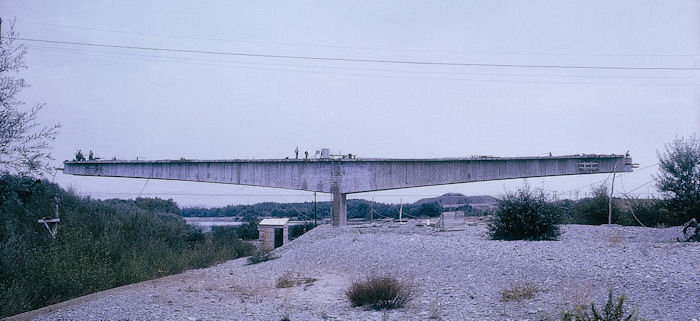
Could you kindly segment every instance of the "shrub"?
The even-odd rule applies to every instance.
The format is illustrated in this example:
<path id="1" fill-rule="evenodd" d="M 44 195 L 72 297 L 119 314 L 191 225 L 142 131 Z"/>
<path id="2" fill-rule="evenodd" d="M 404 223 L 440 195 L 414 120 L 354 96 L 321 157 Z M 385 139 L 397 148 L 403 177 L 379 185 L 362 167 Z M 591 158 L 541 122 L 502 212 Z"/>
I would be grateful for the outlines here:
<path id="1" fill-rule="evenodd" d="M 247 223 L 242 225 L 243 226 L 238 227 L 237 231 L 238 237 L 239 237 L 245 240 L 253 240 L 259 238 L 259 233 L 258 229 L 257 218 L 254 217 L 250 217 Z"/>
<path id="2" fill-rule="evenodd" d="M 548 203 L 543 191 L 531 191 L 527 184 L 514 193 L 507 193 L 503 198 L 499 199 L 497 207 L 489 223 L 489 231 L 490 235 L 493 239 L 506 240 L 556 240 L 560 234 L 560 231 L 557 225 L 560 215 L 556 207 L 552 204 Z"/>
<path id="3" fill-rule="evenodd" d="M 394 309 L 402 307 L 416 296 L 417 293 L 414 285 L 409 282 L 386 276 L 369 276 L 366 280 L 354 282 L 345 293 L 353 306 L 368 306 L 376 310 L 385 309 Z"/>
<path id="4" fill-rule="evenodd" d="M 312 223 L 306 223 L 308 224 L 298 225 L 290 225 L 289 228 L 289 238 L 292 239 L 298 238 L 300 236 L 314 228 L 316 225 Z"/>
<path id="5" fill-rule="evenodd" d="M 656 227 L 666 225 L 672 225 L 673 221 L 668 210 L 666 209 L 663 201 L 656 199 L 642 199 L 634 198 L 629 200 L 630 209 L 641 223 L 648 227 Z"/>
<path id="6" fill-rule="evenodd" d="M 607 186 L 603 184 L 591 188 L 593 196 L 590 198 L 585 198 L 577 202 L 573 209 L 572 218 L 571 223 L 576 224 L 599 225 L 608 223 L 609 207 L 609 194 Z M 612 214 L 612 222 L 619 223 L 619 210 L 614 201 L 613 203 Z"/>
<path id="7" fill-rule="evenodd" d="M 274 255 L 273 255 L 271 251 L 267 250 L 262 250 L 258 249 L 249 257 L 248 258 L 248 264 L 251 265 L 260 263 L 272 260 L 278 258 Z"/>
<path id="8" fill-rule="evenodd" d="M 530 299 L 535 297 L 536 293 L 541 290 L 532 283 L 528 282 L 519 282 L 514 284 L 512 288 L 508 289 L 503 289 L 500 294 L 501 294 L 500 300 L 503 302 L 509 302 L 514 301 L 519 302 L 526 299 Z"/>
<path id="9" fill-rule="evenodd" d="M 577 307 L 573 310 L 564 311 L 561 316 L 561 321 L 635 321 L 640 320 L 637 315 L 636 311 L 632 311 L 631 313 L 627 314 L 625 310 L 624 303 L 626 299 L 624 295 L 619 296 L 615 301 L 613 298 L 612 289 L 610 289 L 608 293 L 608 299 L 602 311 L 597 310 L 594 303 L 591 303 L 591 310 L 590 314 L 581 306 Z"/>
<path id="10" fill-rule="evenodd" d="M 309 285 L 318 279 L 302 276 L 299 272 L 295 273 L 290 271 L 287 271 L 281 276 L 276 280 L 275 286 L 278 288 L 287 288 L 295 286 L 307 284 Z"/>

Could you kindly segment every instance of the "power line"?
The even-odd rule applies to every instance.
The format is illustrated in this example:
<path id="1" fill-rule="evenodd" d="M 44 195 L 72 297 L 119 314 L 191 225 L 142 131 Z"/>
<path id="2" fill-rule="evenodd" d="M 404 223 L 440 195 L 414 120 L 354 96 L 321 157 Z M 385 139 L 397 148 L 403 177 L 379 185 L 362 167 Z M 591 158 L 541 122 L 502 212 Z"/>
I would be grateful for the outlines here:
<path id="1" fill-rule="evenodd" d="M 643 187 L 653 182 L 655 180 L 651 180 L 638 186 L 628 192 L 629 193 L 630 193 L 639 189 L 642 187 Z M 654 194 L 652 193 L 646 193 L 647 194 Z M 641 194 L 645 194 L 645 193 L 641 193 Z"/>
<path id="2" fill-rule="evenodd" d="M 249 57 L 260 58 L 291 59 L 317 61 L 352 62 L 367 63 L 399 64 L 404 65 L 422 65 L 445 66 L 480 67 L 530 68 L 557 69 L 584 69 L 607 70 L 655 70 L 678 71 L 698 71 L 700 68 L 686 67 L 648 67 L 600 66 L 564 65 L 544 65 L 522 64 L 499 64 L 477 63 L 432 61 L 400 60 L 372 59 L 347 58 L 343 57 L 311 56 L 283 55 L 255 53 L 214 51 L 182 49 L 173 48 L 151 47 L 80 42 L 61 41 L 41 39 L 23 38 L 18 37 L 14 40 L 44 43 L 50 43 L 83 46 L 125 49 L 183 53 Z"/>
<path id="3" fill-rule="evenodd" d="M 474 78 L 398 75 L 371 73 L 374 69 L 331 66 L 285 64 L 273 63 L 229 61 L 190 58 L 154 56 L 150 55 L 142 55 L 126 53 L 100 53 L 94 54 L 87 50 L 63 48 L 52 48 L 52 50 L 66 51 L 105 57 L 115 57 L 124 56 L 128 59 L 133 59 L 193 65 L 210 66 L 221 66 L 233 68 L 238 68 L 314 74 L 326 74 L 348 76 L 393 79 L 416 79 L 476 82 L 509 83 L 549 84 L 564 85 L 623 85 L 646 86 L 697 86 L 697 83 L 680 83 L 676 82 L 658 83 L 621 82 L 579 81 L 531 80 L 525 79 L 494 79 Z M 447 73 L 440 71 L 384 70 L 402 73 Z M 338 72 L 333 69 L 368 70 L 368 73 L 356 72 Z M 545 75 L 509 74 L 514 77 L 548 77 Z M 256 65 L 262 65 L 304 68 L 299 69 L 267 68 Z M 493 76 L 509 76 L 506 74 L 462 73 L 467 74 Z M 666 79 L 698 79 L 694 77 L 662 77 Z M 551 77 L 588 77 L 580 76 L 552 75 Z M 30 45 L 30 48 L 48 49 L 47 47 Z M 614 76 L 610 77 L 587 76 L 593 78 L 621 78 Z M 206 61 L 215 61 L 227 63 L 207 63 Z M 632 76 L 628 78 L 648 78 Z M 382 68 L 373 71 L 382 72 Z M 317 70 L 322 68 L 327 70 Z"/>
<path id="4" fill-rule="evenodd" d="M 131 34 L 145 36 L 198 40 L 228 42 L 258 44 L 283 46 L 306 47 L 332 48 L 341 49 L 368 50 L 402 52 L 418 52 L 437 53 L 460 54 L 491 55 L 530 56 L 579 56 L 594 57 L 598 56 L 607 57 L 695 57 L 700 56 L 700 54 L 611 54 L 593 53 L 589 54 L 577 53 L 553 53 L 531 52 L 495 51 L 457 51 L 430 49 L 424 49 L 368 47 L 303 43 L 293 43 L 227 39 L 223 38 L 202 37 L 140 32 L 79 26 L 72 25 L 44 23 L 18 20 L 18 23 L 53 27 L 57 27 L 91 31 L 125 34 Z"/>
<path id="5" fill-rule="evenodd" d="M 390 72 L 414 74 L 435 74 L 458 75 L 481 76 L 525 77 L 577 78 L 592 79 L 653 79 L 676 80 L 697 80 L 699 77 L 661 76 L 637 75 L 576 75 L 554 74 L 512 73 L 493 73 L 471 72 L 447 71 L 405 70 L 396 69 L 376 68 L 343 67 L 337 66 L 311 65 L 273 63 L 254 62 L 234 60 L 203 59 L 199 58 L 170 57 L 155 55 L 145 55 L 129 53 L 122 53 L 86 50 L 66 48 L 35 45 L 28 45 L 29 48 L 44 50 L 52 50 L 108 57 L 132 57 L 154 58 L 152 59 L 143 59 L 152 61 L 159 60 L 167 62 L 178 63 L 202 65 L 227 66 L 236 65 L 256 65 L 286 67 L 293 67 L 317 69 L 336 70 L 366 71 L 373 72 Z M 192 61 L 206 63 L 189 63 Z M 319 72 L 314 69 L 314 73 Z"/>
<path id="6" fill-rule="evenodd" d="M 220 193 L 180 193 L 176 192 L 170 193 L 167 192 L 163 193 L 144 193 L 140 195 L 153 196 L 200 196 L 223 197 L 236 197 L 240 196 L 245 197 L 298 197 L 296 198 L 305 197 L 312 197 L 314 194 L 295 194 L 291 195 L 273 194 L 242 194 Z M 371 195 L 372 197 L 403 197 L 401 196 L 410 197 L 435 197 L 443 195 L 441 194 L 392 194 L 388 195 Z M 101 196 L 114 195 L 136 195 L 139 193 L 131 192 L 90 192 L 89 195 Z M 371 196 L 358 193 L 356 194 L 352 194 L 353 197 L 366 196 Z M 325 194 L 327 193 L 319 192 Z"/>
<path id="7" fill-rule="evenodd" d="M 606 181 L 610 178 L 611 174 L 611 172 L 605 179 L 589 184 L 578 187 L 561 193 L 562 194 L 564 194 L 572 192 L 587 187 L 602 183 Z M 638 172 L 658 165 L 658 162 L 657 162 L 641 168 L 636 170 L 637 171 L 620 173 L 620 176 L 636 173 L 638 173 Z"/>

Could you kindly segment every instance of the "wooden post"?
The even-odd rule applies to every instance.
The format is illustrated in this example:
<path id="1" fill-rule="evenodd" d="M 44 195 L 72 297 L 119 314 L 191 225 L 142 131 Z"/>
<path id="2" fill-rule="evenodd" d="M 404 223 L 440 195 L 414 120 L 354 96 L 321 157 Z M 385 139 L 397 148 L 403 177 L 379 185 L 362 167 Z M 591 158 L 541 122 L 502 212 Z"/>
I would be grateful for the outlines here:
<path id="1" fill-rule="evenodd" d="M 318 225 L 317 224 L 317 205 L 316 192 L 314 192 L 314 226 Z"/>
<path id="2" fill-rule="evenodd" d="M 612 181 L 610 197 L 609 198 L 609 207 L 608 224 L 612 224 L 612 204 L 614 187 L 615 175 L 615 173 L 613 173 L 613 177 Z"/>
<path id="3" fill-rule="evenodd" d="M 615 163 L 615 167 L 613 170 L 613 176 L 612 180 L 611 189 L 609 200 L 609 207 L 608 224 L 612 224 L 612 204 L 613 198 L 614 184 L 617 166 L 618 162 Z"/>

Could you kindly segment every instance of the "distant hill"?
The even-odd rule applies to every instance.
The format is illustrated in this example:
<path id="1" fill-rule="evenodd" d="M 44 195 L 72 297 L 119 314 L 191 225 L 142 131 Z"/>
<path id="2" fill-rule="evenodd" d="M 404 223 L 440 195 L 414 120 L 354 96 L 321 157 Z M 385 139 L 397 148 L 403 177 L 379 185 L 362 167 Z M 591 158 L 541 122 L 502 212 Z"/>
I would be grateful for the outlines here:
<path id="1" fill-rule="evenodd" d="M 449 208 L 462 206 L 463 205 L 469 205 L 477 209 L 491 209 L 495 207 L 497 203 L 497 199 L 491 196 L 487 195 L 466 196 L 459 193 L 448 193 L 437 197 L 420 199 L 413 204 L 418 205 L 429 203 L 436 203 L 443 207 Z"/>

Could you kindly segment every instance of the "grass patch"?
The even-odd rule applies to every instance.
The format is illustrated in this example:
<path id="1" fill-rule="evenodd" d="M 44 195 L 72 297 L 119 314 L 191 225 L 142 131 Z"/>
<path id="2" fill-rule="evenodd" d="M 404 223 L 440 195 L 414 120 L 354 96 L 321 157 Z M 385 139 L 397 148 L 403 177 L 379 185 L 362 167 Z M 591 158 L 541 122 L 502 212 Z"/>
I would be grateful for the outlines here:
<path id="1" fill-rule="evenodd" d="M 530 282 L 517 282 L 510 288 L 501 290 L 500 294 L 501 296 L 500 301 L 505 302 L 519 302 L 528 299 L 534 298 L 537 292 L 541 291 L 537 286 Z"/>
<path id="2" fill-rule="evenodd" d="M 385 309 L 393 309 L 400 308 L 413 299 L 417 294 L 416 286 L 412 283 L 387 276 L 371 276 L 364 280 L 354 282 L 345 293 L 353 306 L 367 306 L 376 310 Z"/>
<path id="3" fill-rule="evenodd" d="M 272 260 L 277 258 L 277 256 L 273 255 L 271 251 L 267 250 L 262 250 L 258 249 L 249 257 L 248 258 L 248 265 L 251 265 L 260 263 Z"/>
<path id="4" fill-rule="evenodd" d="M 300 285 L 309 285 L 318 280 L 317 279 L 303 276 L 297 272 L 287 271 L 281 276 L 276 280 L 275 286 L 278 288 L 288 288 Z"/>
<path id="5" fill-rule="evenodd" d="M 611 245 L 614 246 L 618 246 L 622 244 L 624 240 L 624 238 L 616 231 L 609 234 L 608 235 L 608 239 Z"/>

